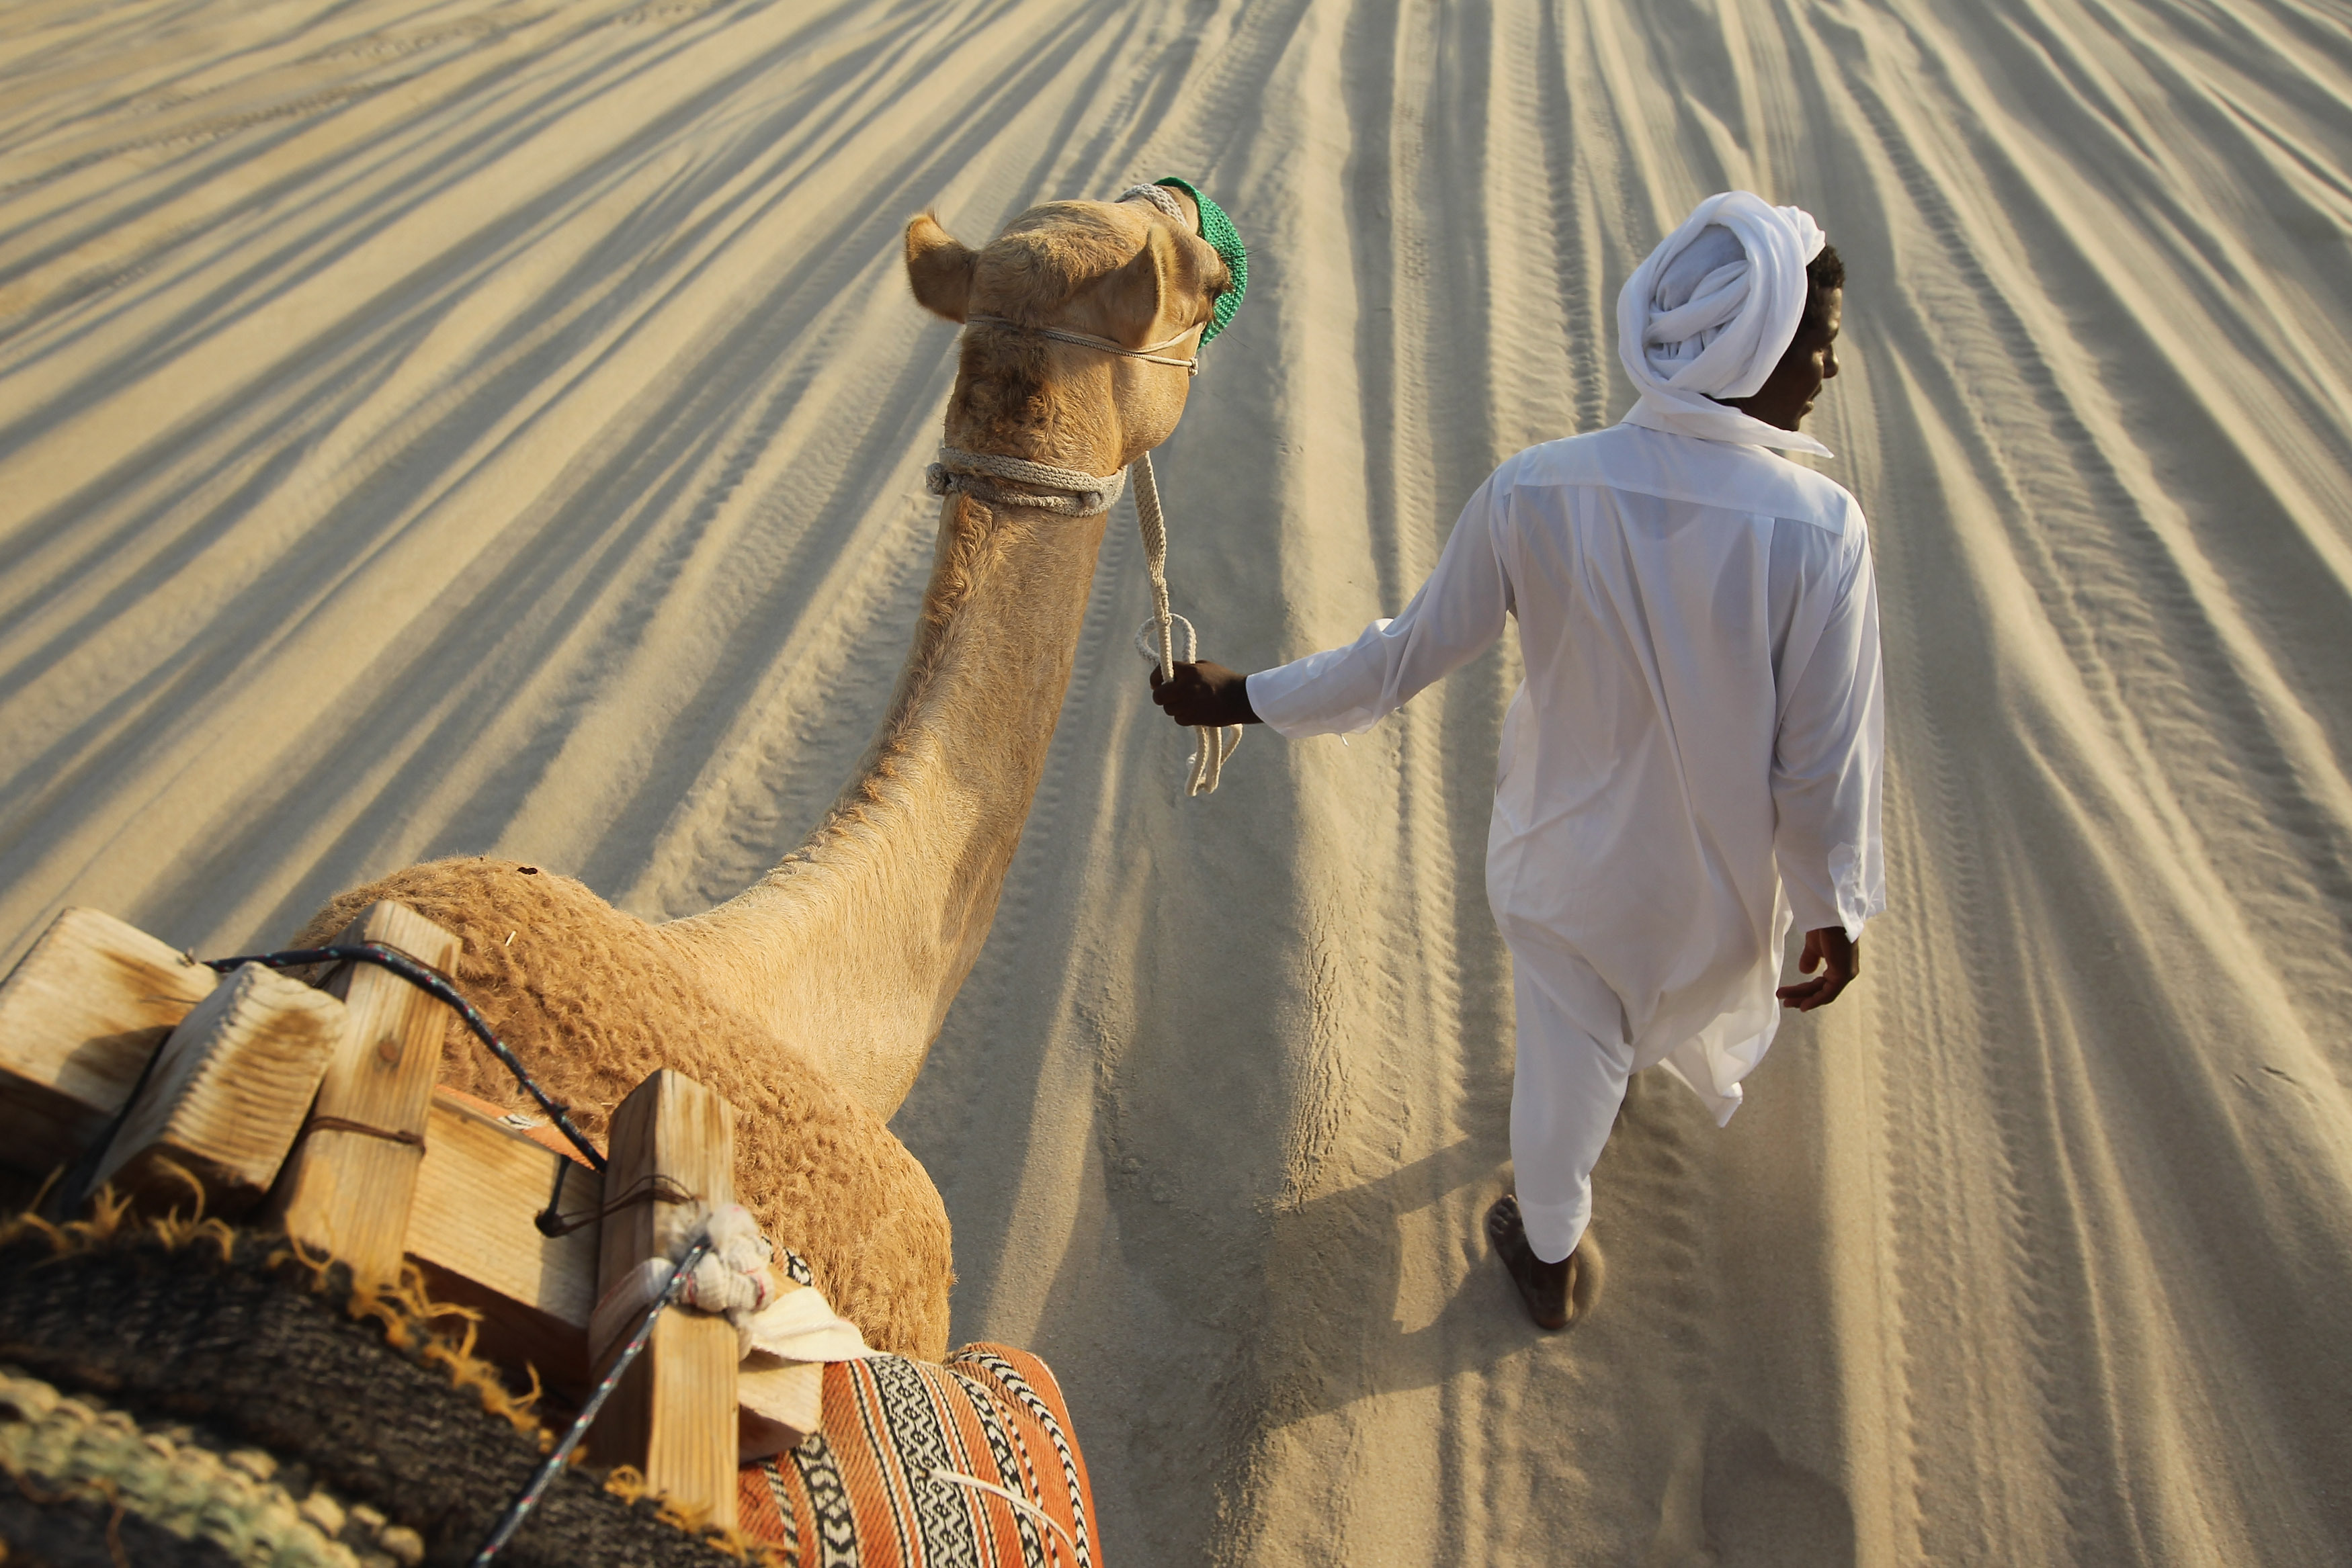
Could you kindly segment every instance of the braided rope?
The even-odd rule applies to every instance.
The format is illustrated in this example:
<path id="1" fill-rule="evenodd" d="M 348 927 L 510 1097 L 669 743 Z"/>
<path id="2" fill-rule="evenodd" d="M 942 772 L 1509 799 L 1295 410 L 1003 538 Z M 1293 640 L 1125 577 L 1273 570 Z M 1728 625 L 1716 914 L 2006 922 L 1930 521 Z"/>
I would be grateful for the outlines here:
<path id="1" fill-rule="evenodd" d="M 61 1497 L 98 1495 L 183 1540 L 210 1540 L 235 1560 L 298 1568 L 361 1568 L 360 1546 L 368 1560 L 416 1563 L 424 1555 L 423 1542 L 413 1530 L 384 1524 L 380 1514 L 348 1508 L 320 1487 L 300 1499 L 271 1479 L 278 1462 L 265 1452 L 245 1451 L 225 1457 L 171 1430 L 142 1427 L 129 1415 L 71 1397 L 14 1367 L 0 1366 L 0 1470 L 31 1491 L 43 1483 L 66 1489 Z"/>
<path id="2" fill-rule="evenodd" d="M 941 445 L 938 460 L 926 469 L 926 487 L 931 495 L 943 497 L 956 489 L 991 505 L 1009 505 L 1076 517 L 1091 517 L 1108 510 L 1127 486 L 1126 470 L 1102 476 L 1003 455 L 974 452 Z M 986 482 L 991 478 L 1004 479 L 1047 494 L 1020 493 L 1005 490 Z"/>
<path id="3" fill-rule="evenodd" d="M 1156 184 L 1136 184 L 1129 187 L 1113 199 L 1116 204 L 1139 200 L 1149 203 L 1190 233 L 1193 226 L 1168 187 Z"/>

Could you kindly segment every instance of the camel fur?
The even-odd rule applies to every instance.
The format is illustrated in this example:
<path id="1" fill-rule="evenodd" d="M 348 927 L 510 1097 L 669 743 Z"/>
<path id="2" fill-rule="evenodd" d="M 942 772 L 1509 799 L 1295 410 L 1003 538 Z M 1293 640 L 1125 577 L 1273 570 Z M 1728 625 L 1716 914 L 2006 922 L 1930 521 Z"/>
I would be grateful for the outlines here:
<path id="1" fill-rule="evenodd" d="M 505 859 L 457 858 L 415 865 L 333 898 L 296 940 L 328 940 L 371 901 L 398 899 L 459 936 L 455 978 L 540 1080 L 598 1138 L 618 1102 L 655 1069 L 674 1068 L 717 1090 L 738 1108 L 736 1192 L 775 1240 L 806 1256 L 825 1295 L 877 1348 L 937 1360 L 945 1354 L 951 1264 L 949 1219 L 927 1172 L 887 1130 L 985 937 L 1039 779 L 1066 686 L 1105 521 L 982 504 L 957 492 L 942 503 L 934 565 L 911 648 L 881 727 L 853 779 L 807 840 L 750 889 L 708 913 L 656 925 L 619 911 L 578 881 Z M 919 303 L 952 321 L 981 314 L 1097 334 L 1139 348 L 1206 323 L 1227 273 L 1213 249 L 1150 205 L 1059 201 L 1033 208 L 980 251 L 959 245 L 927 213 L 906 228 L 907 273 Z M 946 418 L 947 444 L 1109 475 L 1163 441 L 1181 416 L 1187 373 L 1024 333 L 968 332 Z M 528 1104 L 503 1069 L 454 1022 L 443 1050 L 444 1080 L 519 1110 Z"/>

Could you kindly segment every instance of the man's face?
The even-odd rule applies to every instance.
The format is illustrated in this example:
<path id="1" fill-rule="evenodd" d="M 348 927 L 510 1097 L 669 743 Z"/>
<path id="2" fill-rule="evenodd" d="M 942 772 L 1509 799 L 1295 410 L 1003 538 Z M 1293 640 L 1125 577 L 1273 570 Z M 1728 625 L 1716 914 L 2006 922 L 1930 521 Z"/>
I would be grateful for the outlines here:
<path id="1" fill-rule="evenodd" d="M 1797 431 L 1805 414 L 1810 413 L 1824 382 L 1840 372 L 1834 346 L 1842 323 L 1843 289 L 1830 290 L 1822 295 L 1820 329 L 1803 328 L 1759 392 L 1745 399 L 1723 400 L 1764 423 L 1788 431 Z"/>

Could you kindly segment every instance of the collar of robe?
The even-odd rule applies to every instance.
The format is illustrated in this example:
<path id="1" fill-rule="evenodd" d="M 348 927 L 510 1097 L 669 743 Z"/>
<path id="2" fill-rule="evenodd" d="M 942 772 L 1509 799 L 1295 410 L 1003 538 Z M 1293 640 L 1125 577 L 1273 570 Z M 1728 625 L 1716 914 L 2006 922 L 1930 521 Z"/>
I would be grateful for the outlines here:
<path id="1" fill-rule="evenodd" d="M 1719 442 L 1762 446 L 1828 457 L 1835 455 L 1812 436 L 1770 425 L 1739 410 L 1694 394 L 1685 397 L 1646 391 L 1620 422 L 1658 431 Z"/>

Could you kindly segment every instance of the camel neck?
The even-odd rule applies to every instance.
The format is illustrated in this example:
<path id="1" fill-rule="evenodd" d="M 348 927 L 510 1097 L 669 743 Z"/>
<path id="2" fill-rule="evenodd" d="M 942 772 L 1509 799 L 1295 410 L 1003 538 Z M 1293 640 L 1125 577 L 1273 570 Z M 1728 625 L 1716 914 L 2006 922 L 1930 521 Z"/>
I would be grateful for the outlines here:
<path id="1" fill-rule="evenodd" d="M 726 974 L 713 977 L 743 996 L 763 998 L 781 1039 L 836 1041 L 823 1066 L 886 1117 L 903 1097 L 989 931 L 1004 873 L 1026 821 L 1068 683 L 1108 515 L 1076 518 L 950 495 L 942 506 L 938 549 L 913 645 L 883 721 L 856 776 L 807 841 L 752 888 L 713 911 L 665 928 Z"/>

